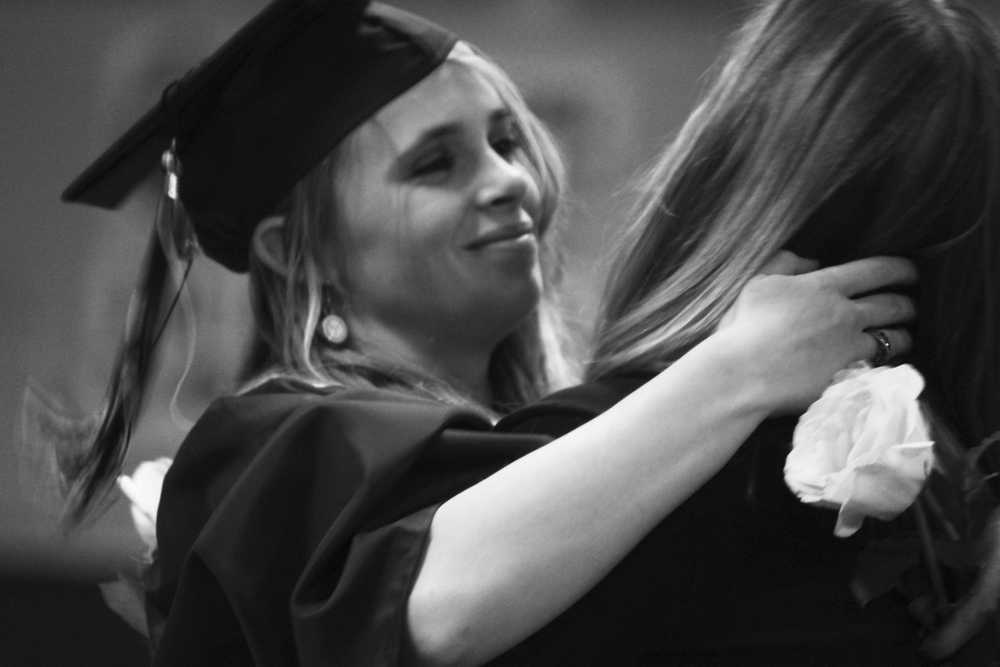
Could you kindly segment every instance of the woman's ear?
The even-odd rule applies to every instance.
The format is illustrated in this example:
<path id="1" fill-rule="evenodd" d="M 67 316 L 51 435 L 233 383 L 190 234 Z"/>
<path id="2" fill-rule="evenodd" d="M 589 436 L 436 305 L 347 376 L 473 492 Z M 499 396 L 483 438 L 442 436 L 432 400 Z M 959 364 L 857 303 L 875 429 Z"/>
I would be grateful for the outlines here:
<path id="1" fill-rule="evenodd" d="M 273 216 L 263 219 L 256 227 L 252 239 L 252 250 L 259 260 L 274 272 L 287 277 L 288 268 L 284 248 L 283 234 L 284 218 L 280 216 Z"/>

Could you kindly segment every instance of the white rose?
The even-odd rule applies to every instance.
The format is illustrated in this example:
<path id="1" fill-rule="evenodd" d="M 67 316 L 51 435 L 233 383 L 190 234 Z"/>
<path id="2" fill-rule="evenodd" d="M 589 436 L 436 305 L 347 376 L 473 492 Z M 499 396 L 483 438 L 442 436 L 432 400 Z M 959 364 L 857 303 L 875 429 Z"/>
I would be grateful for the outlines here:
<path id="1" fill-rule="evenodd" d="M 862 362 L 839 372 L 825 392 L 799 419 L 793 438 L 793 447 L 786 459 L 784 471 L 786 484 L 804 502 L 840 510 L 834 533 L 839 537 L 847 537 L 858 531 L 866 515 L 887 521 L 897 516 L 915 501 L 934 465 L 933 448 L 928 426 L 917 401 L 924 385 L 922 376 L 910 365 L 873 368 Z"/>
<path id="2" fill-rule="evenodd" d="M 139 464 L 131 477 L 124 475 L 119 476 L 117 480 L 118 486 L 131 503 L 131 513 L 135 527 L 141 538 L 148 548 L 146 556 L 150 558 L 156 548 L 156 517 L 164 478 L 173 460 L 165 457 Z"/>

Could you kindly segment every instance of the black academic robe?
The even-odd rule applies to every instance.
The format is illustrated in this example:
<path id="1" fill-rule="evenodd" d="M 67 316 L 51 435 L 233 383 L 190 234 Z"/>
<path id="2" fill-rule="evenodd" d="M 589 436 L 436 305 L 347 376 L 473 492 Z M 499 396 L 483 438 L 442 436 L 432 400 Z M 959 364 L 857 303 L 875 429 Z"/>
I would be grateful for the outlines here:
<path id="1" fill-rule="evenodd" d="M 336 390 L 326 395 L 274 382 L 249 394 L 216 401 L 199 420 L 182 445 L 165 480 L 158 515 L 158 551 L 150 574 L 148 606 L 156 666 L 247 665 L 291 667 L 297 665 L 395 665 L 406 661 L 405 604 L 424 549 L 433 512 L 441 502 L 548 440 L 534 435 L 493 434 L 490 422 L 475 413 L 387 391 Z"/>
<path id="2" fill-rule="evenodd" d="M 155 665 L 390 665 L 406 663 L 405 603 L 422 555 L 434 510 L 441 502 L 515 459 L 602 412 L 647 378 L 637 375 L 589 384 L 559 393 L 505 419 L 491 433 L 488 421 L 473 413 L 384 391 L 336 391 L 326 396 L 272 384 L 249 395 L 225 399 L 212 405 L 185 441 L 166 480 L 159 512 L 159 549 L 148 603 L 158 639 Z M 801 506 L 784 488 L 779 471 L 791 435 L 788 423 L 770 422 L 754 435 L 723 470 L 661 524 L 593 590 L 539 632 L 495 661 L 499 665 L 915 664 L 913 632 L 902 608 L 882 601 L 862 610 L 851 597 L 847 586 L 864 535 L 844 541 L 832 536 L 833 513 Z"/>

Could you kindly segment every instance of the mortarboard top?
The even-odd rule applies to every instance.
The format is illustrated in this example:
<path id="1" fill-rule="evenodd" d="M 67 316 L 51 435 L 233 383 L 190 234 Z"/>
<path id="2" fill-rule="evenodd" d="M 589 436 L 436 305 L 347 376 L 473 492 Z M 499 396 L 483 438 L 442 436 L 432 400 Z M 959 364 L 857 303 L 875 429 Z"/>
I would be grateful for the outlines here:
<path id="1" fill-rule="evenodd" d="M 398 9 L 364 0 L 275 0 L 202 63 L 165 91 L 162 102 L 148 112 L 65 190 L 62 200 L 115 208 L 144 180 L 174 139 L 181 166 L 179 193 L 204 253 L 234 271 L 247 271 L 250 240 L 257 221 L 272 213 L 294 185 L 329 154 L 339 141 L 376 111 L 429 74 L 444 60 L 457 38 L 435 24 Z"/>

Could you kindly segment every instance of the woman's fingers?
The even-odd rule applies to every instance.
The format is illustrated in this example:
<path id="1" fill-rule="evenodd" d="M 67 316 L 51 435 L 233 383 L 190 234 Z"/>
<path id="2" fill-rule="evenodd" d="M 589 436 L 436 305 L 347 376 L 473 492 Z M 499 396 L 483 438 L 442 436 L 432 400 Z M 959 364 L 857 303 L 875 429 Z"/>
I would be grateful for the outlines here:
<path id="1" fill-rule="evenodd" d="M 868 361 L 875 365 L 881 365 L 898 357 L 908 354 L 912 349 L 912 335 L 904 328 L 880 328 L 866 330 L 863 342 L 863 356 L 858 359 Z"/>
<path id="2" fill-rule="evenodd" d="M 749 280 L 732 306 L 721 320 L 718 330 L 739 337 L 739 350 L 751 357 L 774 394 L 768 397 L 773 403 L 775 413 L 799 410 L 820 395 L 836 372 L 853 362 L 861 360 L 884 363 L 910 352 L 913 342 L 910 333 L 903 328 L 915 316 L 912 299 L 885 291 L 892 286 L 916 281 L 916 269 L 910 261 L 898 258 L 873 258 L 801 274 L 794 273 L 806 267 L 806 261 L 789 254 L 778 254 L 764 269 L 789 271 L 782 275 L 758 275 Z"/>
<path id="3" fill-rule="evenodd" d="M 850 296 L 883 290 L 889 286 L 913 284 L 917 281 L 917 273 L 915 265 L 911 261 L 898 257 L 871 257 L 821 269 L 808 274 L 823 286 L 835 290 L 844 295 Z"/>
<path id="4" fill-rule="evenodd" d="M 860 320 L 863 328 L 871 328 L 891 326 L 912 321 L 916 315 L 916 308 L 912 299 L 901 294 L 889 293 L 877 293 L 852 300 L 858 309 Z"/>
<path id="5" fill-rule="evenodd" d="M 912 336 L 908 330 L 899 326 L 913 320 L 916 315 L 916 308 L 912 299 L 900 294 L 883 292 L 860 297 L 852 300 L 859 315 L 861 325 L 864 329 L 864 346 L 866 350 L 864 359 L 875 365 L 881 365 L 895 358 L 908 354 L 912 348 Z"/>
<path id="6" fill-rule="evenodd" d="M 819 261 L 803 258 L 789 251 L 781 250 L 776 253 L 760 270 L 759 275 L 797 275 L 813 271 L 817 269 L 819 265 Z"/>

